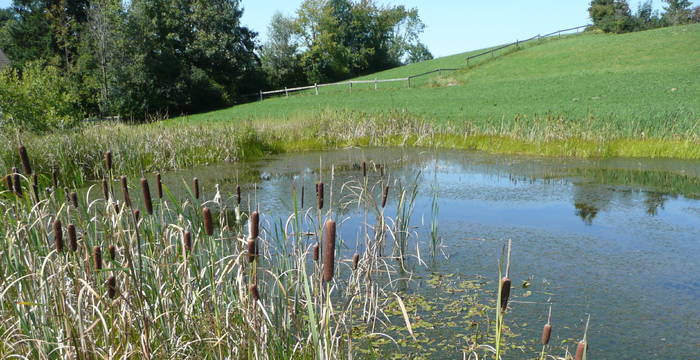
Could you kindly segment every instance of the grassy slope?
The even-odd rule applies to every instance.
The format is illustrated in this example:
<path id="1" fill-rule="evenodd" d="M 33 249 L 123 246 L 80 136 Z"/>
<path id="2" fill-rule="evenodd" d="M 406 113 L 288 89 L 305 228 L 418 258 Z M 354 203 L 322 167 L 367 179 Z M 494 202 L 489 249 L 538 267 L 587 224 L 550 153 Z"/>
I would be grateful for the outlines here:
<path id="1" fill-rule="evenodd" d="M 405 111 L 435 122 L 469 122 L 481 130 L 515 125 L 515 120 L 558 117 L 568 122 L 597 122 L 613 124 L 618 135 L 636 137 L 644 129 L 650 137 L 683 134 L 693 130 L 700 115 L 700 60 L 700 24 L 621 35 L 587 34 L 548 41 L 449 75 L 441 79 L 433 79 L 410 89 L 404 87 L 374 91 L 369 88 L 355 87 L 350 95 L 346 89 L 322 89 L 321 96 L 301 95 L 267 100 L 209 113 L 174 119 L 172 123 L 208 120 L 221 121 L 248 119 L 262 119 L 273 120 L 302 117 L 330 109 L 368 112 Z M 463 63 L 466 53 L 391 70 L 364 78 L 390 78 L 440 67 L 452 67 Z"/>

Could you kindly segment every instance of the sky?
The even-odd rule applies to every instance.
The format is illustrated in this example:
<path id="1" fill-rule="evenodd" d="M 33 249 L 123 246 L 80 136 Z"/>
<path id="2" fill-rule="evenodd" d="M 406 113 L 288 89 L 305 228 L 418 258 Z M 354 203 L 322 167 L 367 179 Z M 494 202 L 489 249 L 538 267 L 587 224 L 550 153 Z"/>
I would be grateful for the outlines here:
<path id="1" fill-rule="evenodd" d="M 590 22 L 587 10 L 591 0 L 504 0 L 494 1 L 472 0 L 376 0 L 379 4 L 392 5 L 403 5 L 417 8 L 426 28 L 422 36 L 422 40 L 436 57 L 450 55 L 466 51 L 479 49 L 505 43 L 528 38 L 538 34 L 544 34 L 562 29 L 584 25 Z M 260 34 L 260 42 L 265 40 L 269 22 L 276 11 L 292 16 L 303 0 L 241 0 L 244 10 L 243 23 Z M 630 0 L 631 8 L 635 11 L 640 0 Z M 0 7 L 10 6 L 11 0 L 0 0 Z M 661 8 L 662 0 L 654 0 L 655 8 Z M 700 0 L 695 0 L 693 5 L 700 5 Z"/>

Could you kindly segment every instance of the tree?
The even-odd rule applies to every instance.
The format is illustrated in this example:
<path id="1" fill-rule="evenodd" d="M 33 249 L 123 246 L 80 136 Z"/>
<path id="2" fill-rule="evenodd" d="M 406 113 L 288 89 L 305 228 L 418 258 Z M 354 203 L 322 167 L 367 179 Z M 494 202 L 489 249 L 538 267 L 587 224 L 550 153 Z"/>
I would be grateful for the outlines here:
<path id="1" fill-rule="evenodd" d="M 667 4 L 664 8 L 665 12 L 664 17 L 670 25 L 676 25 L 687 24 L 691 22 L 692 16 L 692 12 L 691 8 L 692 4 L 690 0 L 663 0 L 663 2 Z"/>
<path id="2" fill-rule="evenodd" d="M 634 21 L 631 15 L 629 5 L 626 0 L 592 0 L 589 9 L 589 14 L 595 26 L 606 32 L 622 33 L 632 31 L 634 26 Z"/>
<path id="3" fill-rule="evenodd" d="M 268 40 L 263 46 L 261 50 L 261 58 L 262 68 L 266 75 L 268 84 L 275 88 L 279 88 L 287 86 L 295 86 L 304 84 L 306 80 L 301 63 L 299 46 L 295 38 L 296 37 L 295 24 L 293 19 L 285 17 L 280 13 L 276 13 L 273 17 L 268 30 Z"/>
<path id="4" fill-rule="evenodd" d="M 635 24 L 635 30 L 638 31 L 651 29 L 656 28 L 663 26 L 663 24 L 658 12 L 653 10 L 652 1 L 648 0 L 642 3 L 639 3 L 637 10 L 634 16 Z"/>
<path id="5" fill-rule="evenodd" d="M 700 6 L 696 6 L 693 10 L 692 20 L 697 23 L 700 23 Z"/>

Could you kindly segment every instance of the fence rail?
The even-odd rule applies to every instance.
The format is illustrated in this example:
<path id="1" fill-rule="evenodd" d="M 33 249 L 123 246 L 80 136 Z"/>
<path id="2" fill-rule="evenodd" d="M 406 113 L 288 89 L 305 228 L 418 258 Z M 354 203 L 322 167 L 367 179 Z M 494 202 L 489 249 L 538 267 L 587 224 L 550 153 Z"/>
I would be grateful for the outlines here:
<path id="1" fill-rule="evenodd" d="M 257 94 L 242 95 L 248 97 L 258 96 L 261 102 L 265 95 L 270 95 L 285 94 L 286 97 L 291 93 L 300 91 L 315 90 L 315 94 L 319 95 L 319 88 L 331 86 L 347 86 L 351 92 L 354 84 L 375 84 L 375 90 L 379 89 L 377 84 L 395 82 L 407 82 L 407 87 L 411 88 L 411 80 L 417 78 L 435 73 L 440 73 L 444 71 L 457 71 L 461 68 L 440 68 L 434 70 L 402 78 L 365 80 L 354 80 L 337 82 L 333 83 L 317 84 L 306 86 L 267 91 L 261 91 Z M 469 65 L 469 61 L 479 57 L 491 54 L 494 56 L 497 51 L 513 46 L 518 46 L 522 44 L 536 39 L 540 39 L 560 34 L 566 32 L 577 30 L 591 26 L 590 24 L 581 26 L 560 30 L 544 35 L 537 35 L 525 40 L 516 40 L 516 42 L 503 45 L 466 58 L 467 65 Z"/>

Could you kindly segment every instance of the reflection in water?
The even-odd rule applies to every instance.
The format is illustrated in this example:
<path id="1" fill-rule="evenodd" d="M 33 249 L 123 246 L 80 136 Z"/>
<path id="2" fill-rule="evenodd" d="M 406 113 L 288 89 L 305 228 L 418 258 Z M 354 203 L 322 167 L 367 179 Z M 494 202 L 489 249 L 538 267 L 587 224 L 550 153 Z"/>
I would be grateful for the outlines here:
<path id="1" fill-rule="evenodd" d="M 333 187 L 338 193 L 343 183 L 356 178 L 361 161 L 383 164 L 390 179 L 406 184 L 418 181 L 419 189 L 413 222 L 415 233 L 427 243 L 430 235 L 425 229 L 430 220 L 433 183 L 437 180 L 440 232 L 449 260 L 442 260 L 431 272 L 449 274 L 461 279 L 496 278 L 496 258 L 504 239 L 514 239 L 512 278 L 516 283 L 528 278 L 529 288 L 513 288 L 513 310 L 507 315 L 511 325 L 530 324 L 517 330 L 524 338 L 537 339 L 551 303 L 556 329 L 553 342 L 576 337 L 582 333 L 586 314 L 592 314 L 589 338 L 591 358 L 647 359 L 660 358 L 689 358 L 700 352 L 696 337 L 700 330 L 696 274 L 700 272 L 700 262 L 688 255 L 700 252 L 700 189 L 700 165 L 689 161 L 620 159 L 599 160 L 551 159 L 444 151 L 440 152 L 393 149 L 368 149 L 287 155 L 248 164 L 225 164 L 172 173 L 165 179 L 172 192 L 184 194 L 184 187 L 195 175 L 202 182 L 204 191 L 212 191 L 217 182 L 225 194 L 233 194 L 237 182 L 245 183 L 244 192 L 248 204 L 259 206 L 268 223 L 276 223 L 275 214 L 289 213 L 291 188 L 306 184 L 307 197 L 313 184 L 321 176 L 327 182 L 334 173 Z M 457 306 L 463 304 L 462 291 L 456 288 L 451 294 L 438 294 L 428 283 L 432 273 L 419 273 L 413 279 L 422 286 L 413 289 L 406 281 L 406 290 L 433 300 L 430 311 L 415 308 L 411 315 L 424 326 L 432 312 Z M 434 336 L 452 344 L 465 329 L 450 328 L 447 321 L 435 327 Z M 342 230 L 347 249 L 354 250 L 357 222 L 345 222 Z M 386 211 L 395 211 L 397 202 L 393 192 Z M 260 181 L 260 174 L 269 174 L 269 181 Z"/>

